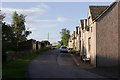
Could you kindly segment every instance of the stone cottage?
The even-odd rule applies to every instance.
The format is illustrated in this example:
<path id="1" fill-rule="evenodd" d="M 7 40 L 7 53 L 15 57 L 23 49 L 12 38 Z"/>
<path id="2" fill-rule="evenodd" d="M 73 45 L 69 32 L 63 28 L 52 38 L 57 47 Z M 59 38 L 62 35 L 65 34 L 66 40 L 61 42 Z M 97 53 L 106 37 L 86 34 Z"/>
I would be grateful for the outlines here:
<path id="1" fill-rule="evenodd" d="M 84 51 L 86 55 L 86 57 L 91 59 L 91 65 L 92 63 L 95 67 L 96 65 L 96 47 L 97 49 L 96 43 L 97 45 L 96 38 L 97 40 L 96 35 L 97 37 L 96 28 L 97 30 L 96 22 L 93 21 L 96 19 L 101 13 L 102 15 L 102 11 L 103 12 L 110 6 L 89 6 L 88 11 L 88 17 L 86 21 L 88 22 L 85 24 L 84 25 L 84 29 L 83 27 L 84 33 L 83 34 L 84 38 L 83 36 L 84 46 Z"/>
<path id="2" fill-rule="evenodd" d="M 89 56 L 91 60 L 91 65 L 92 63 L 95 67 L 102 66 L 113 66 L 118 65 L 118 60 L 119 60 L 118 56 L 119 52 L 119 45 L 118 47 L 119 41 L 119 29 L 120 25 L 119 24 L 118 26 L 119 22 L 120 17 L 119 19 L 120 13 L 119 15 L 120 6 L 120 2 L 115 2 L 113 3 L 109 6 L 89 6 L 88 13 L 87 25 L 85 29 L 86 29 L 85 34 L 85 41 L 84 39 L 85 44 L 86 54 L 89 55 Z"/>
<path id="3" fill-rule="evenodd" d="M 80 27 L 78 26 L 76 26 L 75 37 L 75 45 L 76 49 L 74 49 L 78 52 L 80 52 Z"/>
<path id="4" fill-rule="evenodd" d="M 120 19 L 120 12 L 119 14 L 120 8 L 120 2 L 115 2 L 113 3 L 103 12 L 96 18 L 94 22 L 96 23 L 96 66 L 111 66 L 118 65 L 119 57 L 119 40 L 120 42 L 119 35 L 119 30 L 120 24 L 119 26 L 120 22 L 119 23 Z"/>

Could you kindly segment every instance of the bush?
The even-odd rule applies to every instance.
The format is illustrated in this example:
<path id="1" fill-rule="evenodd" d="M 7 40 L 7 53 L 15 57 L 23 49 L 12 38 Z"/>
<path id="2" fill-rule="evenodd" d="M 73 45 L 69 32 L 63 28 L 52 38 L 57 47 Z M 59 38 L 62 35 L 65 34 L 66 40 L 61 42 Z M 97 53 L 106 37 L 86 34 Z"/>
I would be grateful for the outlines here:
<path id="1" fill-rule="evenodd" d="M 69 52 L 73 54 L 77 53 L 75 52 L 77 51 L 73 49 L 72 48 Z"/>

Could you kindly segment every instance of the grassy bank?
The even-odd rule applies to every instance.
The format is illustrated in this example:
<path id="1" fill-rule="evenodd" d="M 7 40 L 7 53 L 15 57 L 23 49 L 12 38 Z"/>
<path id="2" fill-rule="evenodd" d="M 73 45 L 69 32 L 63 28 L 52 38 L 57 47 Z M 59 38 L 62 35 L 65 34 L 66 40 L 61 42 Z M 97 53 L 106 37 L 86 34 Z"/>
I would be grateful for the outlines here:
<path id="1" fill-rule="evenodd" d="M 41 54 L 43 54 L 43 52 L 45 52 L 49 50 L 50 49 L 44 49 L 42 50 L 30 53 L 28 56 L 28 54 L 24 56 L 22 56 L 22 57 L 17 59 L 13 61 L 8 62 L 2 65 L 2 77 L 5 78 L 25 78 L 26 76 L 27 67 L 29 62 L 34 58 Z"/>

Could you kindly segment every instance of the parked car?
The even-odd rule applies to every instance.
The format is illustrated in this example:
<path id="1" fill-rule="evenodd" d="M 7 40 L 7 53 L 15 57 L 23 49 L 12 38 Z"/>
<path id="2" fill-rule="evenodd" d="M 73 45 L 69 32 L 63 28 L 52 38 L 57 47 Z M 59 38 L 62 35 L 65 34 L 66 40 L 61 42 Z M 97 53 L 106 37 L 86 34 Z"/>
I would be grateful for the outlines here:
<path id="1" fill-rule="evenodd" d="M 62 46 L 59 48 L 60 52 L 63 52 L 68 53 L 68 48 L 66 46 Z"/>

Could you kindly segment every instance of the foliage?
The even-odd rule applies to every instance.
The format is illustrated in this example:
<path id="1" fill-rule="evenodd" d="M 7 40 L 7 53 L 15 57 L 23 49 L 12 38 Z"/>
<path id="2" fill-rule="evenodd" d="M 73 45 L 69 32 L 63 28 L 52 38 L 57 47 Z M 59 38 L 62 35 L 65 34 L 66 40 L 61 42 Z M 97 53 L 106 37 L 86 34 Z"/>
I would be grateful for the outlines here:
<path id="1" fill-rule="evenodd" d="M 62 43 L 63 42 L 59 41 L 58 42 L 57 48 L 61 48 L 60 47 Z"/>
<path id="2" fill-rule="evenodd" d="M 68 43 L 70 36 L 70 31 L 65 28 L 63 28 L 60 33 L 61 35 L 61 41 L 59 42 L 62 46 L 63 45 L 67 46 L 68 44 Z"/>
<path id="3" fill-rule="evenodd" d="M 5 14 L 2 14 L 0 9 L 0 25 L 5 17 Z"/>
<path id="4" fill-rule="evenodd" d="M 75 52 L 76 54 L 76 50 L 72 49 L 71 48 L 70 53 L 74 54 Z"/>
<path id="5" fill-rule="evenodd" d="M 18 47 L 18 43 L 22 42 L 27 40 L 27 36 L 31 33 L 31 31 L 27 31 L 25 27 L 25 17 L 27 17 L 22 14 L 18 14 L 15 10 L 15 12 L 13 12 L 12 21 L 12 25 L 11 25 L 13 29 L 13 31 L 17 40 L 17 45 Z"/>
<path id="6" fill-rule="evenodd" d="M 32 32 L 27 30 L 26 31 L 25 24 L 25 16 L 22 14 L 19 15 L 16 11 L 13 13 L 12 20 L 12 25 L 6 24 L 7 23 L 2 23 L 2 41 L 3 49 L 3 53 L 10 50 L 16 50 L 18 47 L 18 43 L 22 42 L 26 40 L 27 40 L 27 36 Z M 5 17 L 2 15 L 1 15 L 1 16 Z"/>
<path id="7" fill-rule="evenodd" d="M 6 51 L 12 50 L 16 48 L 16 47 L 17 46 L 12 44 L 16 44 L 16 38 L 13 36 L 15 36 L 13 32 L 13 30 L 11 26 L 5 23 L 2 23 L 2 49 L 3 53 Z"/>

